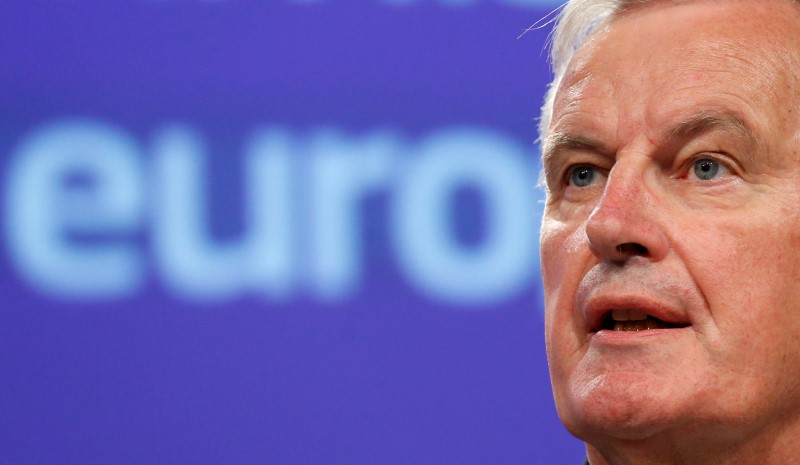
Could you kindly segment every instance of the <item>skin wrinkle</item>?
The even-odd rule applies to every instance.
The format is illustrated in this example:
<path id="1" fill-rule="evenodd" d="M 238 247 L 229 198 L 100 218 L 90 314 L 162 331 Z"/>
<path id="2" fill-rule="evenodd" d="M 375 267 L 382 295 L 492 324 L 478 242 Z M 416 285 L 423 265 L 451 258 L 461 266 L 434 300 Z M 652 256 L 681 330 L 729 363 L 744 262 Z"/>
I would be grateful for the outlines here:
<path id="1" fill-rule="evenodd" d="M 601 0 L 588 1 L 583 5 L 590 4 L 589 11 L 594 13 L 587 17 L 578 18 L 575 12 L 568 12 L 565 17 L 557 20 L 557 25 L 548 41 L 552 48 L 551 61 L 554 77 L 546 94 L 539 126 L 539 140 L 544 141 L 547 135 L 547 131 L 552 122 L 552 117 L 555 95 L 568 69 L 567 65 L 575 61 L 574 48 L 583 47 L 595 40 L 595 36 L 608 29 L 608 22 L 634 13 L 643 8 L 651 8 L 667 2 L 663 0 L 614 0 L 607 3 Z M 588 27 L 589 31 L 585 32 L 580 27 L 574 30 L 568 25 L 564 30 L 560 30 L 562 25 L 577 22 L 577 26 Z M 787 64 L 791 62 L 791 53 L 772 52 L 784 57 Z M 669 0 L 672 5 L 691 3 L 694 0 Z M 725 0 L 721 2 L 717 2 L 719 6 L 725 6 L 737 0 Z M 796 6 L 800 6 L 800 0 L 787 0 Z M 766 31 L 770 31 L 770 24 L 766 22 L 762 26 Z M 569 0 L 569 2 L 581 3 L 583 0 Z M 759 4 L 752 7 L 761 11 Z"/>
<path id="2" fill-rule="evenodd" d="M 733 138 L 745 141 L 745 151 L 756 156 L 763 156 L 764 151 L 749 126 L 738 115 L 718 110 L 706 110 L 679 122 L 674 126 L 666 130 L 654 141 L 650 141 L 651 145 L 671 145 L 698 137 L 704 133 L 716 130 L 724 132 Z M 543 156 L 543 163 L 546 175 L 550 180 L 551 186 L 557 182 L 554 177 L 559 173 L 564 160 L 560 160 L 561 152 L 570 150 L 592 152 L 599 154 L 603 157 L 614 159 L 612 153 L 602 142 L 579 134 L 574 135 L 564 132 L 553 133 L 549 140 Z"/>
<path id="3" fill-rule="evenodd" d="M 762 151 L 757 140 L 749 126 L 740 116 L 722 111 L 704 110 L 666 130 L 661 139 L 668 141 L 675 140 L 689 140 L 700 136 L 705 133 L 717 130 L 726 132 L 731 137 L 746 141 L 746 150 L 758 156 Z"/>
<path id="4" fill-rule="evenodd" d="M 792 443 L 800 434 L 800 384 L 791 380 L 800 379 L 800 318 L 786 317 L 790 312 L 800 316 L 800 290 L 794 289 L 800 278 L 800 161 L 796 147 L 800 126 L 796 113 L 800 46 L 794 33 L 800 25 L 800 17 L 781 0 L 658 2 L 619 17 L 578 51 L 558 90 L 544 155 L 548 189 L 541 248 L 546 307 L 546 344 L 557 408 L 568 429 L 589 443 L 588 453 L 593 465 L 677 464 L 780 465 L 800 453 Z M 582 323 L 582 299 L 613 290 L 643 293 L 686 311 L 691 324 L 689 332 L 669 344 L 652 342 L 624 350 L 597 344 Z M 679 171 L 696 151 L 719 152 L 731 165 L 731 174 L 705 184 Z M 598 163 L 598 182 L 582 189 L 561 184 L 562 163 Z M 619 261 L 615 245 L 624 241 L 644 244 L 649 253 Z"/>

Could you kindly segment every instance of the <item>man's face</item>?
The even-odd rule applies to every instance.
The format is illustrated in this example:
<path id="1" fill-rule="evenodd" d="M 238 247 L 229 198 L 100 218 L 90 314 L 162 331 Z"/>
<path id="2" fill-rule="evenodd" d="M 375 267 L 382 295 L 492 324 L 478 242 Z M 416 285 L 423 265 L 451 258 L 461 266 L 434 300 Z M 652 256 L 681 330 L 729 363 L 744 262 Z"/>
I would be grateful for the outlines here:
<path id="1" fill-rule="evenodd" d="M 558 91 L 544 159 L 548 194 L 542 229 L 542 265 L 546 303 L 546 340 L 557 407 L 564 423 L 581 438 L 643 439 L 657 433 L 718 428 L 732 435 L 748 435 L 800 415 L 800 144 L 798 64 L 800 9 L 786 1 L 746 0 L 735 2 L 663 2 L 620 17 L 579 49 Z"/>

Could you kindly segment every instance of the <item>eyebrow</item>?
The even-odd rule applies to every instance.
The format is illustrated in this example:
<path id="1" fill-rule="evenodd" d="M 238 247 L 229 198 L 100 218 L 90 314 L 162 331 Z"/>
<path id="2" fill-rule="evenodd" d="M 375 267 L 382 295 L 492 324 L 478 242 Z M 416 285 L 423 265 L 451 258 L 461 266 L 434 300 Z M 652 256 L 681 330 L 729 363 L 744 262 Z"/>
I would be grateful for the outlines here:
<path id="1" fill-rule="evenodd" d="M 667 145 L 691 139 L 713 131 L 724 131 L 736 138 L 744 141 L 748 150 L 752 153 L 756 151 L 759 145 L 755 133 L 745 121 L 734 113 L 726 111 L 707 110 L 691 116 L 679 122 L 662 133 L 662 145 Z M 569 150 L 587 151 L 606 155 L 613 151 L 607 145 L 593 138 L 566 132 L 552 134 L 545 143 L 542 153 L 542 166 L 546 167 L 551 165 L 562 151 Z"/>
<path id="2" fill-rule="evenodd" d="M 559 153 L 565 150 L 571 150 L 588 151 L 602 153 L 607 153 L 610 151 L 604 144 L 597 140 L 589 137 L 562 132 L 554 134 L 546 140 L 542 153 L 542 166 L 546 167 L 553 163 Z"/>
<path id="3" fill-rule="evenodd" d="M 725 132 L 738 139 L 744 141 L 748 149 L 751 153 L 757 150 L 759 144 L 754 132 L 751 128 L 744 120 L 734 113 L 726 111 L 704 111 L 688 118 L 678 123 L 667 131 L 664 136 L 664 140 L 668 143 L 691 139 L 713 131 L 720 131 Z"/>

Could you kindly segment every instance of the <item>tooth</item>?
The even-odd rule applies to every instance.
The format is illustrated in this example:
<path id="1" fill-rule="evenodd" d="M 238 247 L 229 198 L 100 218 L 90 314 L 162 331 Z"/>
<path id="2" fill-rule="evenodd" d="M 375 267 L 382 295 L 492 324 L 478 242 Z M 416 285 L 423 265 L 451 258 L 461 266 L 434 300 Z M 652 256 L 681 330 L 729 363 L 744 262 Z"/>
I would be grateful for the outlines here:
<path id="1" fill-rule="evenodd" d="M 612 318 L 616 321 L 627 321 L 630 319 L 629 316 L 629 311 L 624 309 L 614 309 L 616 310 L 612 310 Z"/>
<path id="2" fill-rule="evenodd" d="M 624 324 L 624 331 L 636 331 L 637 325 L 636 323 L 628 321 L 627 320 Z"/>
<path id="3" fill-rule="evenodd" d="M 628 316 L 630 320 L 639 321 L 647 319 L 647 314 L 646 314 L 640 310 L 632 309 L 628 311 Z"/>
<path id="4" fill-rule="evenodd" d="M 655 321 L 649 318 L 648 318 L 646 323 L 646 327 L 648 330 L 651 329 L 657 329 L 658 327 L 658 323 Z"/>
<path id="5" fill-rule="evenodd" d="M 615 322 L 613 329 L 615 331 L 623 331 L 624 329 L 624 323 L 620 322 Z"/>

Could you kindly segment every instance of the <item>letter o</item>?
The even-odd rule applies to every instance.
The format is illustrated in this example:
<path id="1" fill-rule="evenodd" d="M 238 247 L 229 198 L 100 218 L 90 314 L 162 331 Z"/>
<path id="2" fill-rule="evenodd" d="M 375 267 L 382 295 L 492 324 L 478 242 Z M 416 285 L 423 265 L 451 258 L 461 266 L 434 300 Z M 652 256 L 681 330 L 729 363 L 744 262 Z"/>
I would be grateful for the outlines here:
<path id="1" fill-rule="evenodd" d="M 538 269 L 536 259 L 538 248 L 536 242 L 535 168 L 519 144 L 501 135 L 483 130 L 460 129 L 438 132 L 421 143 L 416 157 L 407 163 L 400 177 L 392 207 L 392 228 L 400 266 L 411 283 L 429 296 L 457 305 L 479 305 L 492 304 L 512 297 L 532 281 L 531 271 Z M 463 186 L 474 188 L 484 199 L 487 234 L 479 244 L 469 247 L 459 243 L 448 220 L 454 191 Z"/>

